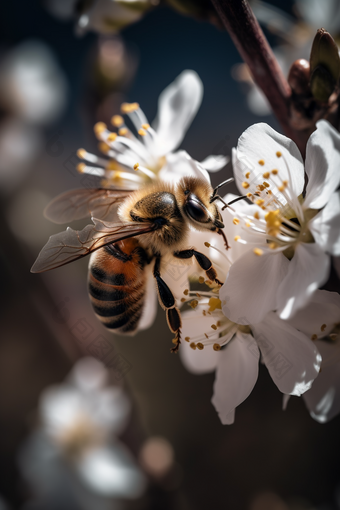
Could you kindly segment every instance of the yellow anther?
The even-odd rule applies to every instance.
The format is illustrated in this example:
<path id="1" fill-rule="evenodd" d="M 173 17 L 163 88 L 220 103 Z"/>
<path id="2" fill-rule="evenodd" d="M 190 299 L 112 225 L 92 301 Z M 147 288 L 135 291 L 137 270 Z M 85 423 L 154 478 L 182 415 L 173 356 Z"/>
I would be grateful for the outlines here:
<path id="1" fill-rule="evenodd" d="M 80 173 L 83 173 L 84 172 L 86 168 L 86 164 L 84 163 L 79 163 L 76 168 L 78 169 L 76 170 Z"/>
<path id="2" fill-rule="evenodd" d="M 261 159 L 257 162 L 262 166 L 264 166 L 265 162 L 263 159 Z"/>
<path id="3" fill-rule="evenodd" d="M 205 317 L 206 315 L 206 311 L 204 309 L 202 312 Z"/>
<path id="4" fill-rule="evenodd" d="M 204 349 L 204 345 L 203 344 L 199 342 L 199 343 L 196 344 L 197 349 L 202 350 Z"/>
<path id="5" fill-rule="evenodd" d="M 327 324 L 323 324 L 321 327 L 321 331 L 324 332 L 327 326 L 325 325 Z"/>
<path id="6" fill-rule="evenodd" d="M 194 350 L 196 350 L 196 345 L 193 341 L 191 344 L 190 342 L 190 347 Z"/>
<path id="7" fill-rule="evenodd" d="M 85 159 L 87 153 L 86 153 L 85 149 L 81 148 L 77 150 L 77 154 L 78 158 L 83 159 Z"/>
<path id="8" fill-rule="evenodd" d="M 278 170 L 276 169 L 274 169 L 270 172 L 274 175 L 277 175 L 278 174 Z"/>
<path id="9" fill-rule="evenodd" d="M 329 335 L 330 339 L 334 341 L 335 340 L 336 340 L 338 335 L 333 333 Z"/>
<path id="10" fill-rule="evenodd" d="M 118 134 L 121 136 L 125 136 L 128 132 L 128 129 L 125 127 L 123 127 L 118 130 Z"/>
<path id="11" fill-rule="evenodd" d="M 243 183 L 242 181 L 242 187 L 245 189 L 249 188 L 249 186 L 250 186 L 248 182 L 244 181 Z"/>
<path id="12" fill-rule="evenodd" d="M 269 248 L 271 249 L 275 249 L 277 248 L 277 244 L 275 242 L 271 242 L 270 244 L 269 242 Z"/>
<path id="13" fill-rule="evenodd" d="M 216 342 L 213 346 L 214 351 L 219 351 L 221 348 L 222 347 L 218 344 Z"/>
<path id="14" fill-rule="evenodd" d="M 266 180 L 267 179 L 270 177 L 270 172 L 265 172 L 264 174 L 263 172 L 263 176 Z"/>
<path id="15" fill-rule="evenodd" d="M 114 115 L 111 119 L 111 123 L 116 127 L 120 127 L 124 122 L 123 117 L 119 115 Z"/>
<path id="16" fill-rule="evenodd" d="M 204 281 L 204 277 L 200 276 L 198 280 L 199 282 L 199 283 L 203 284 L 205 280 Z"/>
<path id="17" fill-rule="evenodd" d="M 245 224 L 246 227 L 250 227 L 251 225 L 251 224 L 248 220 Z"/>
<path id="18" fill-rule="evenodd" d="M 241 239 L 242 238 L 238 235 L 234 237 L 234 241 L 237 241 Z"/>
<path id="19" fill-rule="evenodd" d="M 209 300 L 209 312 L 212 312 L 216 310 L 217 309 L 222 309 L 221 301 L 219 298 L 211 297 Z"/>
<path id="20" fill-rule="evenodd" d="M 116 161 L 112 160 L 107 161 L 106 170 L 109 170 L 118 171 L 120 168 L 119 164 Z"/>
<path id="21" fill-rule="evenodd" d="M 262 206 L 264 204 L 264 200 L 262 199 L 257 199 L 255 203 L 256 203 L 256 205 Z"/>
<path id="22" fill-rule="evenodd" d="M 117 134 L 112 132 L 108 135 L 107 140 L 109 142 L 114 142 L 116 140 L 117 136 Z M 123 127 L 122 130 L 124 129 Z"/>
<path id="23" fill-rule="evenodd" d="M 270 195 L 272 195 L 272 191 L 270 190 L 269 190 L 266 192 Z"/>
<path id="24" fill-rule="evenodd" d="M 99 122 L 94 125 L 94 130 L 95 134 L 97 137 L 104 132 L 107 128 L 106 124 L 102 122 Z"/>
<path id="25" fill-rule="evenodd" d="M 260 184 L 260 185 L 257 186 L 257 188 L 260 192 L 264 191 L 265 187 L 266 186 L 264 186 Z"/>
<path id="26" fill-rule="evenodd" d="M 263 250 L 259 248 L 254 248 L 253 250 L 254 254 L 258 256 L 262 256 L 263 254 Z"/>
<path id="27" fill-rule="evenodd" d="M 281 193 L 282 192 L 285 190 L 286 187 L 283 183 L 282 185 L 278 187 L 278 189 Z"/>
<path id="28" fill-rule="evenodd" d="M 249 198 L 251 198 L 253 196 L 252 193 L 249 192 L 249 194 L 248 192 L 246 196 Z"/>
<path id="29" fill-rule="evenodd" d="M 270 186 L 270 184 L 268 182 L 264 181 L 263 184 L 265 187 L 265 188 L 269 188 Z"/>
<path id="30" fill-rule="evenodd" d="M 211 246 L 209 242 L 205 242 L 204 245 L 209 248 Z"/>
<path id="31" fill-rule="evenodd" d="M 150 124 L 146 123 L 143 123 L 142 126 L 143 129 L 148 130 L 150 128 Z"/>
<path id="32" fill-rule="evenodd" d="M 214 324 L 212 324 L 211 327 L 213 330 L 217 330 L 217 326 Z"/>
<path id="33" fill-rule="evenodd" d="M 258 220 L 260 219 L 260 216 L 258 211 L 257 210 L 254 214 L 254 218 Z"/>
<path id="34" fill-rule="evenodd" d="M 189 289 L 186 289 L 183 291 L 184 295 L 188 295 L 189 293 Z"/>
<path id="35" fill-rule="evenodd" d="M 288 186 L 288 180 L 284 180 L 283 183 L 284 186 Z"/>
<path id="36" fill-rule="evenodd" d="M 185 341 L 189 342 L 190 341 L 190 337 L 186 336 L 185 339 Z"/>
<path id="37" fill-rule="evenodd" d="M 198 298 L 200 299 L 202 296 L 197 292 L 195 293 L 197 297 Z"/>
<path id="38" fill-rule="evenodd" d="M 146 131 L 145 130 L 141 128 L 141 129 L 138 130 L 138 134 L 141 136 L 145 136 L 146 135 Z"/>
<path id="39" fill-rule="evenodd" d="M 133 103 L 131 103 L 130 106 L 130 110 L 131 112 L 136 110 L 139 109 L 139 105 L 140 107 L 139 103 L 135 102 Z"/>
<path id="40" fill-rule="evenodd" d="M 194 309 L 197 307 L 198 303 L 198 301 L 197 300 L 193 300 L 188 304 Z"/>
<path id="41" fill-rule="evenodd" d="M 250 175 L 250 172 L 247 172 L 245 175 L 246 179 L 249 179 Z"/>
<path id="42" fill-rule="evenodd" d="M 186 300 L 185 298 L 181 298 L 181 302 L 183 303 L 187 301 Z"/>
<path id="43" fill-rule="evenodd" d="M 138 109 L 139 108 L 139 104 L 137 103 L 124 103 L 121 105 L 121 109 L 122 113 L 130 113 Z"/>
<path id="44" fill-rule="evenodd" d="M 314 333 L 311 337 L 311 340 L 315 341 L 316 339 L 317 341 L 318 336 L 315 334 Z"/>
<path id="45" fill-rule="evenodd" d="M 213 283 L 209 280 L 205 280 L 205 284 L 209 286 L 213 285 L 211 284 Z"/>
<path id="46" fill-rule="evenodd" d="M 276 155 L 279 159 L 282 155 L 283 154 L 279 151 L 278 152 L 277 150 Z"/>
<path id="47" fill-rule="evenodd" d="M 208 339 L 209 339 L 209 335 L 208 337 L 207 333 L 204 333 L 205 337 Z"/>
<path id="48" fill-rule="evenodd" d="M 221 326 L 221 322 L 219 321 L 218 320 L 216 324 L 218 328 L 219 327 Z"/>
<path id="49" fill-rule="evenodd" d="M 102 141 L 98 143 L 98 149 L 105 154 L 107 154 L 109 152 L 110 148 L 110 146 L 106 143 Z"/>
<path id="50" fill-rule="evenodd" d="M 233 220 L 233 224 L 238 225 L 240 222 L 241 221 L 237 218 L 234 218 Z"/>
<path id="51" fill-rule="evenodd" d="M 139 162 L 135 163 L 133 167 L 135 171 L 136 170 L 139 168 L 139 163 L 137 163 Z"/>

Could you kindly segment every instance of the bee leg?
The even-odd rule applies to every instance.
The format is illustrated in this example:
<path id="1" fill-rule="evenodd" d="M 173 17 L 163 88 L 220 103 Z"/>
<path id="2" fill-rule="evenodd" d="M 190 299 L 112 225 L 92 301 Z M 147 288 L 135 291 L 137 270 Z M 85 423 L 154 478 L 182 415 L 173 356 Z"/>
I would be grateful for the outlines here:
<path id="1" fill-rule="evenodd" d="M 157 257 L 155 263 L 153 274 L 156 280 L 159 300 L 161 307 L 166 311 L 166 315 L 167 321 L 169 328 L 175 335 L 173 342 L 175 345 L 171 350 L 172 353 L 177 353 L 181 342 L 181 327 L 182 325 L 180 313 L 176 305 L 175 299 L 169 287 L 161 277 L 160 272 L 160 257 Z"/>
<path id="2" fill-rule="evenodd" d="M 218 228 L 217 233 L 223 237 L 224 243 L 227 251 L 230 247 L 231 246 L 229 246 L 227 238 L 223 230 L 219 229 Z"/>
<path id="3" fill-rule="evenodd" d="M 207 276 L 209 280 L 214 281 L 220 286 L 224 285 L 217 277 L 217 273 L 213 266 L 209 258 L 205 255 L 193 249 L 189 249 L 187 250 L 181 250 L 183 251 L 172 253 L 175 257 L 183 259 L 187 259 L 194 256 L 200 267 L 205 271 Z"/>

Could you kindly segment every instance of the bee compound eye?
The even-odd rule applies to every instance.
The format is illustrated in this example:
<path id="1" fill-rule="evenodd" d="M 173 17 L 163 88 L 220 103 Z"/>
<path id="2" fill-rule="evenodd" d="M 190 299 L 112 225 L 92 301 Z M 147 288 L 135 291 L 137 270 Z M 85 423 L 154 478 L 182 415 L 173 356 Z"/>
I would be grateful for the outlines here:
<path id="1" fill-rule="evenodd" d="M 204 205 L 203 205 L 195 195 L 190 195 L 186 204 L 185 207 L 187 214 L 194 220 L 201 223 L 207 223 L 210 221 L 210 217 L 208 212 Z"/>

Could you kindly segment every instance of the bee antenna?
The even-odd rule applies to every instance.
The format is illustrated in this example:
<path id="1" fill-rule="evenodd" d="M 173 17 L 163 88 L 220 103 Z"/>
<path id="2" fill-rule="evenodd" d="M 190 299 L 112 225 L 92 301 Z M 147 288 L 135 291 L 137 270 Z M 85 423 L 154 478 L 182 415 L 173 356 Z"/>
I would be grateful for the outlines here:
<path id="1" fill-rule="evenodd" d="M 219 199 L 223 201 L 217 194 L 218 189 L 225 185 L 230 183 L 234 181 L 234 178 L 232 177 L 224 181 L 218 185 L 214 188 L 213 193 L 211 197 L 210 202 L 211 203 L 217 199 Z"/>

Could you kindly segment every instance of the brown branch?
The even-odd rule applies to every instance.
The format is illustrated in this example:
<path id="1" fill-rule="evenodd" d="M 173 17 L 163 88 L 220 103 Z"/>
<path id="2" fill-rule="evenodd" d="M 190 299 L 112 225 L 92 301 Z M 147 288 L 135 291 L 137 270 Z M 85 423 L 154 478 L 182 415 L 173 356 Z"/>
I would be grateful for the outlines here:
<path id="1" fill-rule="evenodd" d="M 287 81 L 284 76 L 275 56 L 264 35 L 247 1 L 248 0 L 211 0 L 230 35 L 243 60 L 247 63 L 255 83 L 263 92 L 267 98 L 273 111 L 287 136 L 294 140 L 304 156 L 308 136 L 305 132 L 296 130 L 291 126 L 289 109 L 291 94 L 291 90 Z"/>

